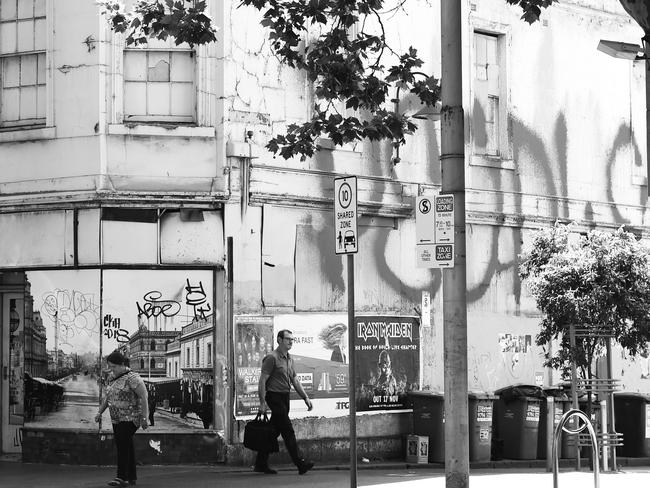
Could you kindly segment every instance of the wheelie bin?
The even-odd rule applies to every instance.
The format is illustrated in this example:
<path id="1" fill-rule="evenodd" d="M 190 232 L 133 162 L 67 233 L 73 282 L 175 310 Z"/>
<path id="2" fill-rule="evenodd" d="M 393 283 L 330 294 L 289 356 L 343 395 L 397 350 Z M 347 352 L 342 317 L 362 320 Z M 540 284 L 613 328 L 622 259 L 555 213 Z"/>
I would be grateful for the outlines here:
<path id="1" fill-rule="evenodd" d="M 495 401 L 494 416 L 494 432 L 495 440 L 492 454 L 494 459 L 506 458 L 511 459 L 533 460 L 537 458 L 538 436 L 541 403 L 546 397 L 539 386 L 518 384 L 505 387 L 494 392 L 500 398 Z"/>
<path id="2" fill-rule="evenodd" d="M 650 395 L 639 393 L 620 392 L 614 394 L 615 431 L 623 434 L 623 446 L 617 447 L 617 454 L 626 457 L 650 457 Z"/>
<path id="3" fill-rule="evenodd" d="M 468 396 L 469 424 L 469 442 L 470 462 L 490 461 L 491 455 L 492 427 L 493 419 L 494 401 L 498 399 L 497 396 L 484 393 L 474 392 L 470 392 Z"/>
<path id="4" fill-rule="evenodd" d="M 413 406 L 413 433 L 417 435 L 428 436 L 429 440 L 429 463 L 444 463 L 444 397 L 442 393 L 430 391 L 413 391 L 409 393 Z"/>

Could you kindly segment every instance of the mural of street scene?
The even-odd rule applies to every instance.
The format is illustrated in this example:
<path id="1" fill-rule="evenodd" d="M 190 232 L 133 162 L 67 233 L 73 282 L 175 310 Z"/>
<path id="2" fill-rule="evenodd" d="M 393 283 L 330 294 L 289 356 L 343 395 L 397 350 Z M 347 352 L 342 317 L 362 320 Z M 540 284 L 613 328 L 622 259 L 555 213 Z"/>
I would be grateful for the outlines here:
<path id="1" fill-rule="evenodd" d="M 21 388 L 15 387 L 16 392 L 23 391 L 22 402 L 16 401 L 15 412 L 23 412 L 25 426 L 41 428 L 72 428 L 112 430 L 109 413 L 105 412 L 100 426 L 94 420 L 104 387 L 111 379 L 102 358 L 114 350 L 119 350 L 129 358 L 131 369 L 142 377 L 149 393 L 150 427 L 152 432 L 214 429 L 215 425 L 213 409 L 214 357 L 213 345 L 214 313 L 212 306 L 212 273 L 193 270 L 191 278 L 183 271 L 129 271 L 140 276 L 127 280 L 123 271 L 106 271 L 103 277 L 103 316 L 100 322 L 99 291 L 100 279 L 98 271 L 81 270 L 71 271 L 30 271 L 25 275 L 24 326 L 20 343 L 24 345 L 25 369 Z"/>

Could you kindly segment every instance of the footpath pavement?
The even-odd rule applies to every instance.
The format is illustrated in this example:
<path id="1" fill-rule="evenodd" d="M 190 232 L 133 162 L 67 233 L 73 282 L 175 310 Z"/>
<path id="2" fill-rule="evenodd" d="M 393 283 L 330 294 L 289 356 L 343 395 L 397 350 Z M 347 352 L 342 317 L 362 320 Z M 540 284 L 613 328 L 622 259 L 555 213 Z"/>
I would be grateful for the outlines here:
<path id="1" fill-rule="evenodd" d="M 276 475 L 265 475 L 254 473 L 247 467 L 235 467 L 223 465 L 207 465 L 189 466 L 139 466 L 137 487 L 176 488 L 247 488 L 259 486 L 266 488 L 280 487 L 307 488 L 351 487 L 349 467 L 337 465 L 321 466 L 301 477 L 292 466 L 275 466 L 280 472 Z M 51 488 L 76 487 L 83 488 L 106 487 L 106 482 L 114 477 L 115 467 L 110 467 L 33 464 L 0 460 L 0 488 L 36 487 Z M 409 465 L 405 463 L 372 463 L 359 465 L 357 477 L 357 486 L 377 488 L 445 488 L 445 477 L 443 468 L 427 465 Z M 542 468 L 527 468 L 509 467 L 472 469 L 470 477 L 470 487 L 475 488 L 553 488 L 553 476 Z M 600 488 L 630 488 L 650 486 L 650 466 L 626 466 L 616 473 L 601 473 Z M 559 475 L 559 486 L 573 488 L 594 487 L 593 473 L 586 471 L 576 472 L 571 468 L 563 467 Z"/>

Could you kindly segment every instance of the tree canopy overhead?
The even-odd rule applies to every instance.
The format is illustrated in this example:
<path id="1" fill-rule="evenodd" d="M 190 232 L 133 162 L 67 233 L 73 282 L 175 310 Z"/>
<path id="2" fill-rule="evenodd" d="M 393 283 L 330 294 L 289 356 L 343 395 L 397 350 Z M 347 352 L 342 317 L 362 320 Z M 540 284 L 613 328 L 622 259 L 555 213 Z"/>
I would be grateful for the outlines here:
<path id="1" fill-rule="evenodd" d="M 398 111 L 399 94 L 410 93 L 416 96 L 423 106 L 432 106 L 440 99 L 440 80 L 420 70 L 423 62 L 415 48 L 410 47 L 403 51 L 393 49 L 386 36 L 382 17 L 388 10 L 401 9 L 409 0 L 396 0 L 397 4 L 387 9 L 384 0 L 241 0 L 241 6 L 250 6 L 262 12 L 261 25 L 268 30 L 268 37 L 273 51 L 285 65 L 304 71 L 314 90 L 315 102 L 310 120 L 288 126 L 286 134 L 280 134 L 270 140 L 266 147 L 273 153 L 288 159 L 297 156 L 303 159 L 314 154 L 319 136 L 328 138 L 336 145 L 363 140 L 388 140 L 397 149 L 406 142 L 406 136 L 415 132 L 417 128 L 411 117 Z M 99 0 L 113 30 L 124 34 L 127 45 L 143 44 L 149 38 L 166 39 L 172 36 L 177 44 L 186 42 L 193 46 L 216 41 L 217 28 L 205 12 L 206 0 L 138 0 L 132 10 L 127 12 L 121 2 L 114 0 Z M 522 19 L 529 23 L 538 21 L 543 10 L 558 0 L 504 0 L 509 4 L 522 8 Z"/>
<path id="2" fill-rule="evenodd" d="M 543 315 L 537 340 L 537 345 L 548 347 L 553 340 L 560 339 L 560 349 L 546 358 L 546 365 L 566 371 L 572 361 L 583 370 L 584 377 L 591 377 L 591 363 L 605 345 L 602 338 L 578 338 L 575 351 L 570 348 L 569 329 L 571 324 L 581 327 L 609 331 L 620 345 L 632 355 L 647 352 L 650 339 L 650 249 L 633 235 L 622 228 L 613 233 L 594 231 L 579 235 L 572 225 L 557 224 L 535 234 L 529 251 L 520 257 L 519 275 L 526 282 L 539 310 Z"/>

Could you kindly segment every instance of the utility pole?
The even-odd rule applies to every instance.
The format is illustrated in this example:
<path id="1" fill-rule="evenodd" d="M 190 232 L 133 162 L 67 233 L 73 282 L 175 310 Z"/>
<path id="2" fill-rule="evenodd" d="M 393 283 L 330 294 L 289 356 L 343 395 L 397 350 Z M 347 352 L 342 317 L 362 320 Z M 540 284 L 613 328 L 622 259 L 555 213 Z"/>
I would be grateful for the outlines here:
<path id="1" fill-rule="evenodd" d="M 469 488 L 469 450 L 468 405 L 466 258 L 464 124 L 462 98 L 462 27 L 461 2 L 457 0 L 441 0 L 441 73 L 442 77 L 441 152 L 442 194 L 454 195 L 454 241 L 455 245 L 454 268 L 443 269 L 443 297 L 445 432 L 445 471 L 447 488 Z"/>

